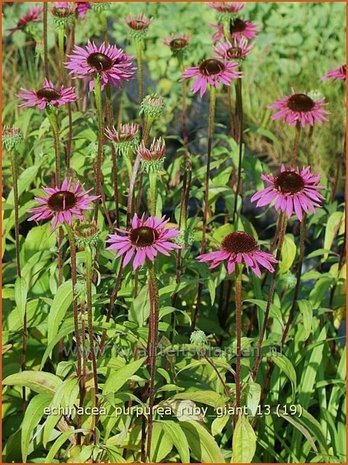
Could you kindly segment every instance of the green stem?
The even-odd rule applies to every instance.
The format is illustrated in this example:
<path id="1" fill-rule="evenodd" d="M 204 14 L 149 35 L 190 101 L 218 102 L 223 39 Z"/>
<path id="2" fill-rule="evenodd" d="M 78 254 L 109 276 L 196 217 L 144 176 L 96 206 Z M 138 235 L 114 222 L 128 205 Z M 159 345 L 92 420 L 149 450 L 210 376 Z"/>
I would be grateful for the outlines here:
<path id="1" fill-rule="evenodd" d="M 254 380 L 256 379 L 262 358 L 262 346 L 266 331 L 268 323 L 270 308 L 272 304 L 275 289 L 276 279 L 278 273 L 279 267 L 279 263 L 286 230 L 287 220 L 286 214 L 283 211 L 279 216 L 277 229 L 278 233 L 278 243 L 276 256 L 277 262 L 274 267 L 275 269 L 272 275 L 268 295 L 267 302 L 264 316 L 262 328 L 259 334 L 256 353 L 256 357 L 253 369 L 251 375 Z"/>
<path id="2" fill-rule="evenodd" d="M 149 184 L 148 203 L 150 215 L 155 216 L 156 216 L 157 193 L 157 174 L 154 170 L 150 169 L 149 176 Z"/>
<path id="3" fill-rule="evenodd" d="M 289 332 L 291 324 L 294 318 L 295 311 L 298 299 L 300 289 L 301 281 L 302 267 L 304 256 L 305 243 L 306 227 L 306 216 L 305 214 L 300 225 L 300 235 L 299 254 L 299 258 L 297 266 L 296 277 L 296 283 L 294 292 L 293 296 L 292 305 L 289 314 L 288 320 L 285 327 L 282 337 L 281 342 L 282 346 L 285 344 L 287 336 Z"/>
<path id="4" fill-rule="evenodd" d="M 206 237 L 206 233 L 208 220 L 209 206 L 209 191 L 210 171 L 211 157 L 214 128 L 215 109 L 216 103 L 216 90 L 214 86 L 210 86 L 210 102 L 209 106 L 208 129 L 208 139 L 207 162 L 207 166 L 205 180 L 204 205 L 203 210 L 203 220 L 202 231 L 201 248 L 200 252 L 201 254 L 205 253 L 207 244 Z M 198 286 L 197 295 L 196 305 L 193 309 L 192 316 L 191 331 L 195 330 L 200 304 L 201 306 L 201 300 L 203 288 L 202 282 L 199 282 Z"/>
<path id="5" fill-rule="evenodd" d="M 98 392 L 98 384 L 97 367 L 95 347 L 94 343 L 93 326 L 92 299 L 92 289 L 93 267 L 93 261 L 92 252 L 89 246 L 85 248 L 86 264 L 86 279 L 87 301 L 87 322 L 89 339 L 90 351 L 90 356 L 92 363 L 92 370 L 94 383 L 93 396 L 93 406 L 97 408 L 98 406 L 98 400 L 97 396 Z M 94 417 L 92 425 L 94 443 L 95 445 L 97 440 L 96 433 L 96 427 L 97 417 Z"/>
<path id="6" fill-rule="evenodd" d="M 241 346 L 242 324 L 241 320 L 242 310 L 242 266 L 236 265 L 235 295 L 236 317 L 236 372 L 235 376 L 236 398 L 236 404 L 237 410 L 241 405 Z"/>
<path id="7" fill-rule="evenodd" d="M 242 89 L 242 79 L 237 79 L 236 86 L 236 106 L 238 121 L 238 135 L 239 151 L 237 173 L 237 181 L 235 193 L 234 210 L 233 209 L 232 222 L 234 223 L 237 211 L 238 199 L 241 183 L 242 164 L 243 154 L 243 112 Z"/>
<path id="8" fill-rule="evenodd" d="M 144 93 L 143 72 L 143 42 L 141 41 L 136 41 L 135 46 L 136 50 L 137 70 L 138 95 L 138 103 L 140 104 L 142 101 L 144 97 Z"/>
<path id="9" fill-rule="evenodd" d="M 101 85 L 101 81 L 99 76 L 97 76 L 94 81 L 94 91 L 98 122 L 98 146 L 96 166 L 96 195 L 102 195 L 102 179 L 101 181 L 102 174 L 103 148 L 103 119 L 102 100 Z M 98 201 L 96 202 L 94 219 L 97 221 L 98 213 Z"/>
<path id="10" fill-rule="evenodd" d="M 147 364 L 150 376 L 148 397 L 149 401 L 149 411 L 147 429 L 147 457 L 150 462 L 153 421 L 154 391 L 156 368 L 156 358 L 158 342 L 158 329 L 159 307 L 159 298 L 154 266 L 153 262 L 147 261 L 148 271 L 148 283 L 150 307 L 149 324 L 149 332 L 147 350 L 148 357 L 147 360 Z"/>
<path id="11" fill-rule="evenodd" d="M 56 186 L 59 186 L 60 182 L 60 177 L 61 165 L 59 149 L 59 137 L 58 120 L 57 116 L 56 109 L 52 108 L 49 107 L 46 112 L 48 118 L 50 123 L 53 135 L 54 148 L 55 158 L 56 171 L 55 174 L 55 182 Z"/>
<path id="12" fill-rule="evenodd" d="M 65 59 L 65 49 L 64 45 L 65 33 L 65 28 L 59 26 L 58 31 L 58 42 L 59 58 L 59 62 L 60 78 L 61 82 L 65 82 L 65 69 L 64 65 Z"/>
<path id="13" fill-rule="evenodd" d="M 297 121 L 295 129 L 295 133 L 294 140 L 292 155 L 291 162 L 291 166 L 294 166 L 295 162 L 296 163 L 298 156 L 299 141 L 300 139 L 301 125 L 299 121 Z"/>
<path id="14" fill-rule="evenodd" d="M 46 79 L 49 79 L 48 59 L 48 55 L 47 34 L 47 27 L 48 7 L 48 3 L 44 1 L 43 6 L 43 38 L 44 58 L 44 71 Z"/>
<path id="15" fill-rule="evenodd" d="M 71 277 L 72 281 L 73 301 L 73 311 L 74 329 L 76 345 L 77 363 L 77 378 L 79 382 L 79 387 L 80 399 L 84 397 L 84 379 L 82 376 L 82 363 L 81 342 L 79 326 L 79 312 L 78 308 L 76 291 L 77 277 L 76 247 L 75 239 L 74 234 L 70 226 L 67 226 L 66 228 L 69 241 L 70 251 L 70 255 Z M 78 414 L 78 424 L 81 424 L 82 419 Z"/>

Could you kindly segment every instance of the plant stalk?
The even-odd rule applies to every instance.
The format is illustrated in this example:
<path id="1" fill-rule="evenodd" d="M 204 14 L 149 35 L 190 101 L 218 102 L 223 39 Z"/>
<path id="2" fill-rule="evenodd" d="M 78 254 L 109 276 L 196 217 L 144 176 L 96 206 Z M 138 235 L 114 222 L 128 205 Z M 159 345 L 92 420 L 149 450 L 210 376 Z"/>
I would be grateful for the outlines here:
<path id="1" fill-rule="evenodd" d="M 237 173 L 237 181 L 235 193 L 234 209 L 233 210 L 232 221 L 234 224 L 236 218 L 238 202 L 238 197 L 241 185 L 242 162 L 243 156 L 243 111 L 242 88 L 242 79 L 237 79 L 236 84 L 236 107 L 238 122 L 238 137 L 239 151 Z"/>
<path id="2" fill-rule="evenodd" d="M 96 195 L 102 195 L 102 172 L 103 150 L 103 132 L 104 128 L 103 121 L 102 98 L 101 89 L 101 81 L 99 76 L 97 76 L 94 81 L 94 91 L 96 107 L 97 111 L 98 123 L 98 147 L 96 165 Z M 96 201 L 94 216 L 94 220 L 97 221 L 98 213 L 98 203 L 100 202 Z"/>
<path id="3" fill-rule="evenodd" d="M 299 121 L 297 121 L 295 129 L 295 133 L 294 140 L 292 155 L 291 162 L 291 166 L 293 167 L 297 161 L 298 155 L 299 144 L 301 129 L 301 125 Z"/>
<path id="4" fill-rule="evenodd" d="M 237 410 L 241 405 L 241 347 L 242 325 L 241 317 L 242 315 L 242 267 L 237 265 L 236 266 L 235 296 L 236 316 L 236 372 L 235 377 L 236 399 L 236 404 Z"/>

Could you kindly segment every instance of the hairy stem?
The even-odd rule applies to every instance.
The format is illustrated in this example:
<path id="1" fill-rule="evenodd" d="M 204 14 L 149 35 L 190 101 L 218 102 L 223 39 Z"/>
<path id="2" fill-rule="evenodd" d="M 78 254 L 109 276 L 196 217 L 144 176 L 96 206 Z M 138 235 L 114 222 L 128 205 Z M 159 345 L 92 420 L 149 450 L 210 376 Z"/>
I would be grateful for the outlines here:
<path id="1" fill-rule="evenodd" d="M 43 6 L 43 38 L 44 58 L 44 69 L 45 79 L 49 79 L 48 55 L 47 32 L 47 27 L 48 7 L 48 3 L 44 1 Z"/>
<path id="2" fill-rule="evenodd" d="M 242 271 L 241 267 L 237 265 L 236 271 L 235 292 L 236 319 L 236 372 L 235 376 L 236 398 L 236 404 L 237 410 L 241 405 L 241 346 L 242 324 L 241 320 L 242 310 Z"/>
<path id="3" fill-rule="evenodd" d="M 156 358 L 158 342 L 158 329 L 159 307 L 159 297 L 153 262 L 148 261 L 148 285 L 150 306 L 149 327 L 149 331 L 147 351 L 148 356 L 147 359 L 147 364 L 150 375 L 148 396 L 149 402 L 149 411 L 147 429 L 147 439 L 146 456 L 150 462 L 153 421 L 153 410 L 155 393 L 154 389 L 156 369 Z"/>
<path id="4" fill-rule="evenodd" d="M 137 69 L 137 73 L 138 95 L 138 103 L 140 104 L 142 101 L 144 97 L 144 93 L 143 72 L 143 43 L 141 42 L 136 42 L 136 53 Z"/>
<path id="5" fill-rule="evenodd" d="M 149 184 L 148 201 L 148 205 L 149 211 L 151 216 L 156 216 L 157 195 L 157 173 L 152 170 L 150 170 L 149 175 Z"/>
<path id="6" fill-rule="evenodd" d="M 297 266 L 296 277 L 296 283 L 294 292 L 293 296 L 292 305 L 289 314 L 288 320 L 285 327 L 282 337 L 281 342 L 282 347 L 285 342 L 293 320 L 298 298 L 300 289 L 302 268 L 303 262 L 305 245 L 306 225 L 306 216 L 305 214 L 300 225 L 300 235 L 299 254 L 299 258 Z"/>
<path id="7" fill-rule="evenodd" d="M 207 162 L 207 166 L 205 180 L 204 203 L 203 211 L 203 215 L 202 236 L 200 253 L 202 254 L 205 253 L 207 244 L 206 237 L 206 233 L 208 220 L 209 208 L 209 192 L 210 170 L 211 157 L 214 128 L 215 109 L 216 101 L 216 91 L 214 87 L 210 85 L 210 101 L 209 108 L 208 131 L 208 139 Z M 196 326 L 199 310 L 201 303 L 203 287 L 203 284 L 199 281 L 197 293 L 196 305 L 193 309 L 192 316 L 191 331 L 194 331 Z"/>
<path id="8" fill-rule="evenodd" d="M 291 160 L 291 166 L 295 166 L 294 165 L 297 161 L 298 155 L 299 141 L 300 139 L 301 125 L 299 121 L 297 121 L 295 129 L 295 133 L 294 140 L 292 155 Z"/>
<path id="9" fill-rule="evenodd" d="M 283 243 L 286 230 L 287 220 L 286 214 L 282 212 L 279 216 L 277 229 L 278 231 L 278 244 L 276 256 L 277 262 L 275 265 L 275 270 L 271 277 L 271 279 L 266 306 L 262 328 L 260 332 L 257 344 L 256 357 L 254 366 L 251 374 L 253 379 L 256 379 L 262 358 L 262 346 L 266 331 L 268 323 L 270 308 L 272 304 L 275 289 L 276 279 L 279 268 L 279 260 L 280 260 Z"/>
<path id="10" fill-rule="evenodd" d="M 72 300 L 73 308 L 74 330 L 76 346 L 77 364 L 77 377 L 79 384 L 79 389 L 80 399 L 83 399 L 85 390 L 84 383 L 85 379 L 82 375 L 82 363 L 81 342 L 79 324 L 79 315 L 76 292 L 77 276 L 76 251 L 76 245 L 74 235 L 72 229 L 68 226 L 66 227 L 69 241 L 70 251 L 70 255 L 71 277 L 72 281 L 73 301 Z M 77 420 L 78 424 L 82 424 L 82 419 L 78 414 Z"/>
<path id="11" fill-rule="evenodd" d="M 236 217 L 238 202 L 238 197 L 240 189 L 241 183 L 242 164 L 243 152 L 243 111 L 242 88 L 242 79 L 238 79 L 236 82 L 236 108 L 238 120 L 238 137 L 239 151 L 237 173 L 237 182 L 235 192 L 235 197 L 233 213 L 232 218 L 232 222 L 234 222 Z"/>
<path id="12" fill-rule="evenodd" d="M 93 266 L 93 261 L 92 252 L 90 248 L 86 247 L 85 251 L 86 257 L 86 279 L 87 301 L 87 322 L 89 341 L 90 356 L 92 363 L 92 369 L 94 385 L 93 394 L 93 406 L 97 408 L 98 406 L 98 381 L 97 368 L 96 355 L 94 343 L 93 324 L 92 301 L 92 288 Z M 96 427 L 97 417 L 94 417 L 92 425 L 94 445 L 97 440 L 96 433 Z"/>
<path id="13" fill-rule="evenodd" d="M 94 91 L 96 107 L 97 111 L 98 123 L 98 148 L 96 164 L 96 195 L 102 195 L 102 172 L 103 150 L 103 131 L 104 129 L 103 120 L 102 99 L 100 78 L 97 76 L 94 81 Z M 95 207 L 94 220 L 97 221 L 98 213 L 98 206 L 99 202 L 96 200 Z"/>

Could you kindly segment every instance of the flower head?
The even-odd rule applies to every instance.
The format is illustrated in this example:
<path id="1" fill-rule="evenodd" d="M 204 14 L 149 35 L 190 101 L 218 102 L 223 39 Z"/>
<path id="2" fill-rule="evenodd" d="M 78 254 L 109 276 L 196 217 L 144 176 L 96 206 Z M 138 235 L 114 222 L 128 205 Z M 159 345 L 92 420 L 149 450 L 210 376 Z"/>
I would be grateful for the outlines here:
<path id="1" fill-rule="evenodd" d="M 17 96 L 25 101 L 19 107 L 36 107 L 40 109 L 40 110 L 45 109 L 47 105 L 60 106 L 72 102 L 76 101 L 75 89 L 71 87 L 67 87 L 61 86 L 59 88 L 55 88 L 52 82 L 46 79 L 40 89 L 36 91 L 32 90 L 21 89 L 21 90 Z"/>
<path id="2" fill-rule="evenodd" d="M 282 166 L 279 174 L 275 176 L 271 175 L 262 175 L 261 177 L 269 186 L 255 193 L 251 199 L 259 207 L 273 203 L 277 210 L 285 212 L 289 218 L 294 212 L 301 222 L 304 213 L 315 212 L 315 208 L 319 207 L 324 198 L 318 191 L 325 187 L 319 185 L 320 176 L 311 174 L 309 167 L 300 169 L 286 168 Z"/>
<path id="3" fill-rule="evenodd" d="M 110 7 L 110 2 L 98 1 L 100 2 L 92 2 L 91 4 L 93 11 L 95 11 L 98 13 L 100 13 L 104 11 Z"/>
<path id="4" fill-rule="evenodd" d="M 335 68 L 328 71 L 321 79 L 322 80 L 326 80 L 330 79 L 335 80 L 346 80 L 346 63 L 338 68 Z"/>
<path id="5" fill-rule="evenodd" d="M 105 133 L 106 137 L 113 142 L 118 150 L 124 155 L 129 155 L 130 150 L 134 150 L 137 146 L 139 142 L 139 125 L 135 123 L 128 123 L 126 124 L 121 124 L 118 129 L 112 128 L 106 128 Z"/>
<path id="6" fill-rule="evenodd" d="M 148 18 L 143 14 L 136 16 L 128 16 L 126 19 L 126 23 L 130 29 L 132 37 L 137 40 L 142 40 L 146 34 L 149 27 L 152 21 L 150 18 Z"/>
<path id="7" fill-rule="evenodd" d="M 91 203 L 99 198 L 99 196 L 92 196 L 87 194 L 93 189 L 90 189 L 84 192 L 82 185 L 78 182 L 73 185 L 71 181 L 72 180 L 65 178 L 60 187 L 49 188 L 51 187 L 42 188 L 47 195 L 46 197 L 36 197 L 35 199 L 40 205 L 29 210 L 33 215 L 27 220 L 32 221 L 36 221 L 49 219 L 53 218 L 51 227 L 53 231 L 58 224 L 71 224 L 74 218 L 80 219 L 84 218 L 83 212 L 92 208 Z"/>
<path id="8" fill-rule="evenodd" d="M 190 343 L 194 345 L 201 346 L 206 346 L 208 342 L 206 334 L 201 330 L 195 330 L 197 331 L 193 331 L 190 336 Z"/>
<path id="9" fill-rule="evenodd" d="M 114 45 L 108 45 L 103 43 L 99 46 L 89 41 L 86 47 L 75 46 L 73 50 L 73 54 L 69 55 L 69 59 L 65 67 L 70 70 L 70 74 L 74 74 L 80 78 L 88 77 L 90 81 L 89 87 L 90 91 L 94 88 L 93 78 L 100 75 L 102 90 L 108 82 L 112 86 L 120 87 L 125 82 L 132 78 L 135 70 L 131 57 L 124 53 L 122 49 L 118 48 Z"/>
<path id="10" fill-rule="evenodd" d="M 216 87 L 220 84 L 229 85 L 233 79 L 239 78 L 242 76 L 241 72 L 237 71 L 238 63 L 228 62 L 223 61 L 216 58 L 212 58 L 205 60 L 198 66 L 189 68 L 183 72 L 183 79 L 196 78 L 192 86 L 192 91 L 195 93 L 199 91 L 201 96 L 203 96 L 207 89 L 208 84 Z"/>
<path id="11" fill-rule="evenodd" d="M 99 246 L 101 241 L 99 236 L 100 232 L 99 228 L 95 222 L 83 221 L 75 224 L 73 230 L 76 241 L 76 243 L 79 248 L 83 248 L 90 247 L 95 248 Z"/>
<path id="12" fill-rule="evenodd" d="M 18 30 L 22 30 L 26 28 L 26 26 L 30 23 L 35 23 L 40 21 L 40 17 L 44 8 L 41 6 L 34 6 L 34 7 L 30 9 L 27 13 L 18 20 L 16 27 L 9 29 L 12 33 Z"/>
<path id="13" fill-rule="evenodd" d="M 237 13 L 245 7 L 245 3 L 243 2 L 209 2 L 208 5 L 220 13 L 235 14 Z"/>
<path id="14" fill-rule="evenodd" d="M 170 47 L 172 53 L 176 56 L 183 56 L 189 44 L 190 40 L 190 36 L 187 34 L 177 34 L 169 37 L 163 40 L 163 43 L 169 47 Z"/>
<path id="15" fill-rule="evenodd" d="M 235 265 L 243 263 L 248 267 L 260 278 L 261 274 L 260 265 L 269 271 L 274 272 L 273 264 L 277 262 L 271 253 L 264 252 L 259 249 L 256 240 L 251 236 L 245 232 L 241 231 L 237 231 L 227 235 L 222 242 L 219 250 L 201 255 L 198 257 L 198 261 L 210 263 L 210 269 L 214 268 L 225 262 L 229 275 L 235 270 Z"/>
<path id="16" fill-rule="evenodd" d="M 76 11 L 79 17 L 83 18 L 84 17 L 85 17 L 89 9 L 91 9 L 91 3 L 89 2 L 77 2 L 76 5 Z"/>
<path id="17" fill-rule="evenodd" d="M 123 268 L 131 261 L 133 261 L 133 269 L 135 270 L 143 265 L 146 260 L 154 261 L 158 253 L 169 256 L 169 252 L 180 247 L 176 244 L 171 242 L 179 233 L 178 229 L 166 226 L 169 220 L 164 217 L 158 218 L 151 216 L 145 220 L 143 216 L 140 218 L 135 214 L 132 220 L 130 230 L 116 230 L 121 234 L 114 234 L 110 235 L 108 241 L 110 245 L 108 249 L 117 251 L 117 257 L 123 256 Z"/>
<path id="18" fill-rule="evenodd" d="M 163 112 L 165 105 L 163 97 L 162 97 L 155 93 L 145 96 L 140 105 L 140 109 L 139 113 L 152 120 L 159 118 Z"/>
<path id="19" fill-rule="evenodd" d="M 54 2 L 51 8 L 51 12 L 54 18 L 55 23 L 57 27 L 61 27 L 64 28 L 72 24 L 75 15 L 76 7 L 75 2 Z"/>
<path id="20" fill-rule="evenodd" d="M 242 60 L 246 58 L 250 54 L 254 44 L 250 44 L 244 36 L 240 38 L 235 38 L 231 41 L 233 42 L 227 41 L 219 43 L 214 47 L 214 51 L 218 57 L 228 61 L 231 60 Z"/>
<path id="21" fill-rule="evenodd" d="M 251 39 L 255 38 L 258 31 L 258 27 L 252 21 L 242 19 L 238 17 L 230 19 L 229 23 L 226 29 L 229 34 L 231 39 L 240 39 L 243 37 L 247 39 Z M 224 28 L 222 24 L 214 24 L 210 25 L 215 29 L 215 31 L 212 37 L 214 41 L 220 41 L 225 37 L 225 33 Z"/>
<path id="22" fill-rule="evenodd" d="M 165 151 L 165 141 L 161 138 L 157 139 L 153 139 L 152 144 L 151 142 L 150 148 L 146 148 L 144 142 L 141 143 L 137 150 L 137 152 L 140 157 L 144 167 L 146 171 L 151 169 L 158 170 L 162 168 Z"/>
<path id="23" fill-rule="evenodd" d="M 295 126 L 298 120 L 302 127 L 306 126 L 307 124 L 313 126 L 315 122 L 320 123 L 328 120 L 326 116 L 329 112 L 324 109 L 325 105 L 324 98 L 315 99 L 304 93 L 296 93 L 293 91 L 291 96 L 286 96 L 272 104 L 270 108 L 278 110 L 272 117 L 272 120 L 283 119 L 288 125 Z"/>
<path id="24" fill-rule="evenodd" d="M 15 127 L 4 126 L 2 129 L 2 143 L 6 150 L 10 152 L 11 151 L 15 149 L 18 144 L 22 141 L 23 137 L 22 131 L 19 129 Z"/>

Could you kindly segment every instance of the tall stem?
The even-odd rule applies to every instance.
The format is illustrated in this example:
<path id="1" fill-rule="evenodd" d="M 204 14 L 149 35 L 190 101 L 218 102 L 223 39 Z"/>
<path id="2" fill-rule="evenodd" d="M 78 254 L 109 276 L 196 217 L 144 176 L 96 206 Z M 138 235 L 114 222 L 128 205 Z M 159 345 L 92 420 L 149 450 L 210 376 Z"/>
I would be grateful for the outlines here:
<path id="1" fill-rule="evenodd" d="M 142 101 L 144 96 L 143 71 L 143 42 L 141 41 L 136 41 L 136 51 L 137 69 L 137 73 L 138 95 L 138 101 L 139 105 Z"/>
<path id="2" fill-rule="evenodd" d="M 294 140 L 292 155 L 291 162 L 291 166 L 294 166 L 295 162 L 296 163 L 298 156 L 299 141 L 300 139 L 301 125 L 299 121 L 297 121 L 295 129 L 295 133 Z"/>
<path id="3" fill-rule="evenodd" d="M 101 81 L 99 76 L 97 76 L 94 81 L 94 91 L 96 107 L 97 111 L 98 123 L 98 146 L 96 166 L 96 195 L 102 195 L 102 174 L 103 148 L 103 119 L 102 102 L 101 85 Z M 95 209 L 94 220 L 97 221 L 98 213 L 98 202 L 97 200 Z"/>
<path id="4" fill-rule="evenodd" d="M 207 165 L 205 180 L 204 205 L 203 210 L 203 222 L 202 231 L 201 250 L 201 254 L 205 253 L 206 249 L 206 233 L 208 220 L 209 206 L 209 192 L 210 170 L 211 157 L 214 128 L 215 109 L 216 101 L 216 91 L 214 87 L 210 85 L 210 100 L 209 109 L 208 130 Z M 191 331 L 194 331 L 196 326 L 198 315 L 199 310 L 201 303 L 202 293 L 203 289 L 203 285 L 200 281 L 198 285 L 196 305 L 193 310 L 192 316 Z"/>
<path id="5" fill-rule="evenodd" d="M 149 410 L 147 430 L 147 443 L 146 454 L 149 461 L 150 461 L 153 421 L 154 391 L 156 368 L 156 358 L 158 342 L 158 329 L 159 307 L 159 300 L 158 291 L 153 263 L 148 260 L 148 285 L 150 306 L 149 327 L 149 332 L 147 350 L 148 357 L 147 358 L 147 365 L 149 370 L 150 376 L 148 397 L 149 401 Z"/>
<path id="6" fill-rule="evenodd" d="M 52 108 L 48 108 L 46 113 L 50 123 L 53 135 L 54 150 L 55 156 L 55 166 L 56 170 L 55 175 L 55 182 L 56 186 L 59 186 L 60 182 L 60 177 L 61 165 L 59 149 L 59 136 L 58 121 L 57 116 L 56 109 Z"/>
<path id="7" fill-rule="evenodd" d="M 306 216 L 305 214 L 300 225 L 300 235 L 299 254 L 299 258 L 297 266 L 296 277 L 296 283 L 294 292 L 293 296 L 292 305 L 289 314 L 288 320 L 285 327 L 282 337 L 281 342 L 282 347 L 286 341 L 287 336 L 290 329 L 291 324 L 293 320 L 298 298 L 300 289 L 302 269 L 304 254 L 305 245 L 306 225 Z"/>
<path id="8" fill-rule="evenodd" d="M 264 317 L 262 328 L 259 334 L 259 337 L 257 345 L 256 356 L 254 367 L 252 371 L 252 375 L 253 379 L 257 379 L 256 378 L 262 358 L 262 346 L 266 331 L 269 317 L 270 309 L 273 299 L 275 289 L 276 279 L 279 268 L 279 262 L 280 258 L 286 230 L 287 220 L 286 214 L 282 212 L 279 216 L 277 229 L 278 231 L 278 244 L 276 256 L 277 262 L 275 265 L 275 270 L 271 277 L 270 286 L 267 301 Z"/>
<path id="9" fill-rule="evenodd" d="M 148 200 L 148 204 L 150 215 L 155 216 L 156 216 L 157 195 L 157 172 L 156 172 L 151 169 L 150 168 L 149 177 L 149 187 Z"/>
<path id="10" fill-rule="evenodd" d="M 14 205 L 15 231 L 15 238 L 16 260 L 16 269 L 17 277 L 21 277 L 20 251 L 19 238 L 19 205 L 18 184 L 17 169 L 16 158 L 16 154 L 14 150 L 10 151 L 11 166 L 11 170 L 13 182 Z M 20 360 L 21 371 L 25 371 L 25 366 L 28 334 L 27 333 L 27 311 L 25 306 L 23 318 L 22 345 L 22 350 Z M 23 413 L 26 408 L 26 395 L 25 386 L 22 390 L 23 408 Z"/>
<path id="11" fill-rule="evenodd" d="M 215 108 L 216 100 L 216 90 L 212 85 L 210 88 L 210 102 L 209 109 L 208 132 L 208 142 L 207 161 L 207 165 L 205 181 L 204 203 L 203 220 L 203 226 L 201 246 L 201 253 L 204 253 L 206 250 L 206 232 L 208 219 L 209 207 L 209 193 L 210 171 L 211 157 L 214 129 Z"/>
<path id="12" fill-rule="evenodd" d="M 60 82 L 64 84 L 65 78 L 65 70 L 64 66 L 65 58 L 65 49 L 64 45 L 65 35 L 65 27 L 58 27 L 58 41 L 59 61 Z"/>
<path id="13" fill-rule="evenodd" d="M 73 309 L 74 329 L 76 345 L 77 363 L 77 378 L 79 383 L 79 387 L 80 399 L 84 397 L 84 390 L 85 392 L 84 383 L 84 379 L 82 375 L 82 363 L 81 342 L 79 326 L 79 315 L 76 292 L 77 276 L 76 253 L 76 245 L 74 236 L 73 232 L 69 226 L 67 226 L 67 232 L 69 241 L 70 251 L 70 257 L 71 275 L 72 283 L 73 299 L 72 303 L 73 305 Z M 82 419 L 78 414 L 78 424 L 81 424 Z"/>
<path id="14" fill-rule="evenodd" d="M 236 270 L 235 293 L 236 319 L 236 372 L 235 376 L 236 398 L 236 404 L 237 410 L 241 405 L 241 347 L 242 325 L 241 319 L 242 311 L 242 271 L 241 266 L 237 265 Z"/>
<path id="15" fill-rule="evenodd" d="M 98 406 L 98 400 L 97 396 L 98 392 L 98 381 L 97 370 L 96 355 L 94 343 L 93 326 L 92 301 L 92 288 L 93 266 L 92 250 L 87 246 L 85 250 L 86 260 L 86 279 L 87 301 L 87 321 L 89 340 L 90 352 L 90 356 L 92 363 L 92 370 L 94 383 L 93 398 L 93 406 L 97 408 Z M 93 437 L 94 443 L 95 445 L 97 440 L 96 433 L 96 426 L 97 418 L 93 416 Z"/>
<path id="16" fill-rule="evenodd" d="M 242 79 L 238 79 L 236 82 L 236 108 L 238 120 L 238 127 L 239 131 L 238 135 L 239 151 L 237 173 L 237 181 L 235 193 L 234 209 L 233 212 L 232 221 L 234 222 L 236 217 L 238 201 L 238 197 L 240 189 L 241 183 L 242 164 L 243 152 L 243 112 L 242 89 Z"/>
<path id="17" fill-rule="evenodd" d="M 48 57 L 48 53 L 47 34 L 47 27 L 48 7 L 48 2 L 44 2 L 43 5 L 43 38 L 44 58 L 44 71 L 46 79 L 49 79 Z"/>

